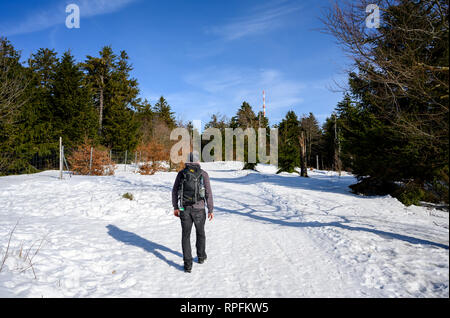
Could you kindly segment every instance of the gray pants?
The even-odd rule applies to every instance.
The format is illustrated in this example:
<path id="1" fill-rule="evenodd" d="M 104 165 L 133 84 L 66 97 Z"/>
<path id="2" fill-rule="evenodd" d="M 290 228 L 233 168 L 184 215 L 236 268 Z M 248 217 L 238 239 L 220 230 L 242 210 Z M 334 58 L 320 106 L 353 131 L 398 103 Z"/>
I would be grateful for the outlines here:
<path id="1" fill-rule="evenodd" d="M 196 231 L 196 241 L 197 257 L 200 259 L 206 259 L 206 255 L 205 248 L 206 240 L 205 231 L 204 227 L 206 219 L 206 214 L 205 209 L 196 209 L 191 206 L 186 206 L 184 211 L 181 211 L 180 215 L 182 230 L 182 243 L 183 257 L 184 263 L 188 265 L 192 265 L 192 259 L 190 239 L 192 226 L 194 223 Z"/>

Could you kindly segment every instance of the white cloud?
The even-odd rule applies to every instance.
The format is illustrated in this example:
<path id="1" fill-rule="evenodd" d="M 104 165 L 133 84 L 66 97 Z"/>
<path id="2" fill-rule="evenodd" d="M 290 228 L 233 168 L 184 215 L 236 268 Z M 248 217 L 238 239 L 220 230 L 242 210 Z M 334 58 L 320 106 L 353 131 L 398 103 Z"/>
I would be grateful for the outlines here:
<path id="1" fill-rule="evenodd" d="M 278 1 L 277 3 L 258 7 L 253 9 L 251 13 L 245 16 L 240 17 L 227 24 L 211 27 L 207 29 L 207 33 L 217 35 L 225 40 L 230 41 L 239 39 L 246 36 L 263 33 L 263 32 L 277 28 L 283 25 L 287 16 L 292 13 L 302 9 L 298 3 L 286 3 L 286 1 Z"/>
<path id="2" fill-rule="evenodd" d="M 89 17 L 98 15 L 111 13 L 117 11 L 138 0 L 80 0 L 79 3 L 81 14 L 82 16 Z"/>
<path id="3" fill-rule="evenodd" d="M 271 121 L 282 117 L 287 109 L 298 107 L 303 103 L 303 96 L 306 85 L 301 82 L 287 78 L 280 71 L 272 69 L 264 70 L 247 69 L 231 67 L 227 68 L 210 67 L 205 69 L 187 74 L 183 78 L 190 88 L 164 95 L 168 102 L 181 117 L 185 121 L 196 119 L 207 121 L 213 113 L 221 113 L 229 117 L 234 116 L 244 100 L 250 103 L 256 113 L 262 109 L 262 90 L 266 91 L 266 110 Z"/>
<path id="4" fill-rule="evenodd" d="M 0 25 L 0 33 L 8 36 L 35 32 L 47 29 L 58 24 L 64 25 L 67 14 L 65 11 L 66 5 L 73 3 L 79 5 L 81 19 L 110 13 L 117 11 L 130 4 L 140 0 L 89 0 L 71 1 L 66 0 L 57 2 L 51 7 L 34 12 L 26 17 L 21 21 L 15 21 L 12 23 Z"/>
<path id="5" fill-rule="evenodd" d="M 329 77 L 308 80 L 293 78 L 276 69 L 256 69 L 231 66 L 229 67 L 210 67 L 185 74 L 182 78 L 187 86 L 182 90 L 163 93 L 165 97 L 179 118 L 186 122 L 190 120 L 200 119 L 206 124 L 212 114 L 219 113 L 230 118 L 235 115 L 244 100 L 248 102 L 256 113 L 262 110 L 262 91 L 265 90 L 266 96 L 266 112 L 271 125 L 280 122 L 288 110 L 294 110 L 299 117 L 312 111 L 321 123 L 325 120 L 342 97 L 341 93 L 330 90 L 335 80 L 340 80 L 340 78 Z M 153 105 L 160 95 L 147 90 L 141 95 L 148 98 Z"/>

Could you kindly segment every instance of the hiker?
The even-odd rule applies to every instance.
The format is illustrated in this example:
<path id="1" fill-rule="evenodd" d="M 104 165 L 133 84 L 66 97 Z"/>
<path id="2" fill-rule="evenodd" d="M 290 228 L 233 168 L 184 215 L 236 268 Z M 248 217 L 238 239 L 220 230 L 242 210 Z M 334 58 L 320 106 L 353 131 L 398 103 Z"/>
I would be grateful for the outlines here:
<path id="1" fill-rule="evenodd" d="M 184 169 L 179 172 L 176 178 L 172 191 L 172 203 L 174 210 L 174 216 L 180 217 L 182 229 L 182 246 L 184 266 L 185 272 L 191 273 L 193 260 L 192 260 L 190 239 L 192 224 L 195 224 L 196 234 L 196 244 L 198 263 L 201 264 L 207 259 L 205 248 L 206 239 L 204 226 L 206 219 L 205 202 L 208 209 L 208 218 L 210 221 L 214 218 L 213 211 L 213 200 L 208 173 L 201 169 L 199 162 L 199 155 L 197 151 L 189 152 L 189 156 Z"/>

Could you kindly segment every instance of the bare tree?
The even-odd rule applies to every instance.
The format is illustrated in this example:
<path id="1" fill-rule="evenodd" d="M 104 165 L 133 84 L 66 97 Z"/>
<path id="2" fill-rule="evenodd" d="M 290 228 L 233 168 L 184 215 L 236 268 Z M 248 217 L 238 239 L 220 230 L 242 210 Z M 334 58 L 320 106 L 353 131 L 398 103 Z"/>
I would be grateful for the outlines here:
<path id="1" fill-rule="evenodd" d="M 356 1 L 339 1 L 326 11 L 323 20 L 325 27 L 324 32 L 333 35 L 353 61 L 356 70 L 353 74 L 354 78 L 370 85 L 366 91 L 372 98 L 373 105 L 405 135 L 428 139 L 429 142 L 444 144 L 448 144 L 449 84 L 448 46 L 449 33 L 448 12 L 448 0 L 438 0 L 410 1 L 406 0 L 360 0 Z M 366 22 L 370 13 L 365 11 L 370 3 L 378 6 L 380 15 L 380 24 L 378 28 L 368 28 Z M 422 105 L 413 110 L 411 105 Z"/>
<path id="2" fill-rule="evenodd" d="M 26 103 L 26 99 L 22 98 L 27 84 L 27 80 L 23 76 L 13 77 L 13 78 L 9 75 L 11 66 L 0 59 L 0 70 L 1 68 L 0 77 L 0 119 L 3 122 L 11 123 L 14 117 L 14 114 Z"/>
<path id="3" fill-rule="evenodd" d="M 29 81 L 24 73 L 21 69 L 21 66 L 18 61 L 20 59 L 18 54 L 5 38 L 0 38 L 0 129 L 5 130 L 7 126 L 11 127 L 13 125 L 18 113 L 27 101 L 25 91 L 28 85 Z M 0 153 L 0 171 L 6 167 L 10 158 L 4 153 Z M 12 142 L 10 138 L 2 141 L 3 146 L 8 146 Z"/>
<path id="4" fill-rule="evenodd" d="M 316 119 L 312 113 L 309 113 L 309 115 L 303 115 L 300 121 L 300 126 L 304 131 L 306 135 L 306 145 L 307 151 L 306 155 L 307 159 L 307 163 L 311 164 L 313 160 L 312 161 L 312 156 L 314 148 L 318 146 L 321 133 L 320 128 Z"/>

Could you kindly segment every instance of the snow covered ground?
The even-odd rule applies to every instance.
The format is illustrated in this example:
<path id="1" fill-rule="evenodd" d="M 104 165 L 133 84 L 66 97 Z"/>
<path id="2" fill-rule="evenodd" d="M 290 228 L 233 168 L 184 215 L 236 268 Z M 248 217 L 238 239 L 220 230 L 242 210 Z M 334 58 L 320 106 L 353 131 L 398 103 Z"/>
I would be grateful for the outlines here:
<path id="1" fill-rule="evenodd" d="M 210 175 L 215 204 L 215 219 L 206 224 L 208 261 L 202 265 L 195 263 L 191 274 L 183 273 L 181 247 L 181 228 L 179 219 L 173 216 L 170 201 L 171 189 L 176 173 L 161 172 L 151 176 L 136 175 L 131 167 L 119 166 L 115 176 L 102 177 L 74 176 L 59 180 L 57 171 L 48 171 L 40 174 L 0 177 L 0 263 L 5 255 L 11 231 L 18 222 L 11 239 L 8 255 L 0 275 L 0 297 L 449 297 L 449 217 L 447 212 L 416 206 L 406 207 L 390 196 L 378 197 L 364 197 L 350 194 L 348 186 L 356 181 L 351 175 L 338 176 L 327 171 L 309 171 L 310 178 L 301 178 L 294 174 L 275 174 L 275 167 L 258 164 L 258 172 L 241 171 L 242 164 L 233 161 L 201 164 Z M 128 192 L 134 195 L 132 202 L 121 195 Z M 195 236 L 193 231 L 192 242 L 195 256 Z"/>

